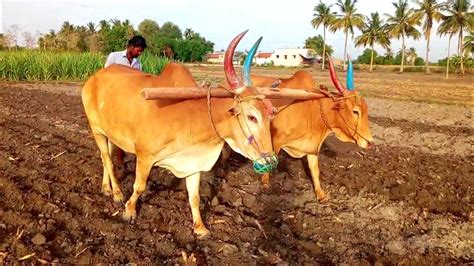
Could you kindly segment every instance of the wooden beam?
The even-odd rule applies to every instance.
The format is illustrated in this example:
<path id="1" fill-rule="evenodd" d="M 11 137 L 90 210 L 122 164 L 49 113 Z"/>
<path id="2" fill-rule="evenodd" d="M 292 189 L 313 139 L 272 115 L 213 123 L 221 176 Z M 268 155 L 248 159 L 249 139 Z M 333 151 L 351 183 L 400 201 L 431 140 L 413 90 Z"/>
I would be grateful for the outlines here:
<path id="1" fill-rule="evenodd" d="M 159 88 L 144 88 L 141 93 L 145 100 L 167 99 L 182 100 L 197 99 L 206 98 L 208 93 L 208 89 L 201 87 L 161 87 Z M 256 89 L 259 94 L 264 96 L 269 99 L 283 99 L 306 100 L 311 100 L 324 98 L 328 96 L 318 92 L 311 92 L 303 90 L 284 88 L 258 87 Z M 216 87 L 210 90 L 211 97 L 218 98 L 231 98 L 235 96 L 232 93 L 223 88 Z"/>

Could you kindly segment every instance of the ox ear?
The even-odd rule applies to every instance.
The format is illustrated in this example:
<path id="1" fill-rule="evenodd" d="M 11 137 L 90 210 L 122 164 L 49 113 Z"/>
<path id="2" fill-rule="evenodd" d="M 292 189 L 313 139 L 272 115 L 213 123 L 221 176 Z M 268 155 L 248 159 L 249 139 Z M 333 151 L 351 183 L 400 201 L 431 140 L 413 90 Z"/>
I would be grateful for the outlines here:
<path id="1" fill-rule="evenodd" d="M 236 116 L 240 114 L 240 110 L 237 105 L 236 103 L 235 105 L 231 107 L 228 111 L 232 116 Z"/>
<path id="2" fill-rule="evenodd" d="M 343 102 L 345 101 L 337 101 L 339 102 L 335 102 L 332 108 L 334 110 L 339 110 L 344 109 L 344 105 Z"/>

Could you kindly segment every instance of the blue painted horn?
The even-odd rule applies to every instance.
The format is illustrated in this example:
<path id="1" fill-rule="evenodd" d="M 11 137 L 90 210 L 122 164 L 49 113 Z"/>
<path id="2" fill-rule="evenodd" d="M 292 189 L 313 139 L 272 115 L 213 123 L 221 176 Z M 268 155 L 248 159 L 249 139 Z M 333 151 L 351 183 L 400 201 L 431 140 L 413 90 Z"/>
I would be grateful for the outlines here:
<path id="1" fill-rule="evenodd" d="M 242 74 L 244 82 L 244 85 L 248 87 L 252 86 L 252 83 L 250 74 L 250 70 L 253 58 L 254 57 L 256 53 L 260 43 L 263 37 L 260 37 L 250 50 L 247 55 L 243 65 Z"/>
<path id="2" fill-rule="evenodd" d="M 350 57 L 348 55 L 348 67 L 347 71 L 346 86 L 349 91 L 351 91 L 355 90 L 354 81 L 354 76 L 353 65 Z"/>

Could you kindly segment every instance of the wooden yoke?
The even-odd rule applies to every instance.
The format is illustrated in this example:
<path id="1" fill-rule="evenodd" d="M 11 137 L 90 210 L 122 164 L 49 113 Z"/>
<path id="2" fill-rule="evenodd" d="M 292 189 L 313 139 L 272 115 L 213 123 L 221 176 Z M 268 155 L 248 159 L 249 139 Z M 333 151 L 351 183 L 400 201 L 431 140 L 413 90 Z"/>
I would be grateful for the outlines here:
<path id="1" fill-rule="evenodd" d="M 235 96 L 232 92 L 220 87 L 211 88 L 210 91 L 208 88 L 200 87 L 195 88 L 191 87 L 160 87 L 158 88 L 144 88 L 141 93 L 142 97 L 147 100 L 167 99 L 182 100 L 197 99 L 206 98 L 208 93 L 210 93 L 211 97 L 220 98 L 232 98 Z M 328 96 L 320 92 L 309 92 L 311 91 L 284 88 L 256 87 L 257 93 L 264 96 L 269 99 L 282 99 L 305 100 L 311 100 L 325 98 Z"/>

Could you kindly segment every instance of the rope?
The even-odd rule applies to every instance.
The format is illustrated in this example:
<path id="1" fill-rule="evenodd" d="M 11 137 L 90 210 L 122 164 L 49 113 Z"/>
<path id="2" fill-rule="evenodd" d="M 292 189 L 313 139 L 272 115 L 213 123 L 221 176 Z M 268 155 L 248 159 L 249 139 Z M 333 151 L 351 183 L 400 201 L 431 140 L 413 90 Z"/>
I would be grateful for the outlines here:
<path id="1" fill-rule="evenodd" d="M 249 142 L 249 144 L 251 144 L 255 147 L 259 154 L 261 154 L 261 150 L 253 135 L 251 132 L 250 128 L 246 120 L 246 116 L 244 108 L 242 108 L 242 102 L 253 100 L 263 100 L 264 98 L 263 96 L 259 95 L 253 95 L 242 98 L 235 94 L 234 99 L 237 104 L 239 114 L 241 112 L 244 117 L 245 125 L 248 131 L 251 135 L 249 136 L 248 137 L 240 120 L 241 119 L 236 118 L 242 131 L 244 135 L 247 139 Z M 225 140 L 219 133 L 215 125 L 212 114 L 211 103 L 210 99 L 211 97 L 211 87 L 208 87 L 207 96 L 207 100 L 208 112 L 213 128 L 220 139 Z M 232 93 L 235 93 L 231 91 L 225 88 L 223 88 Z"/>

